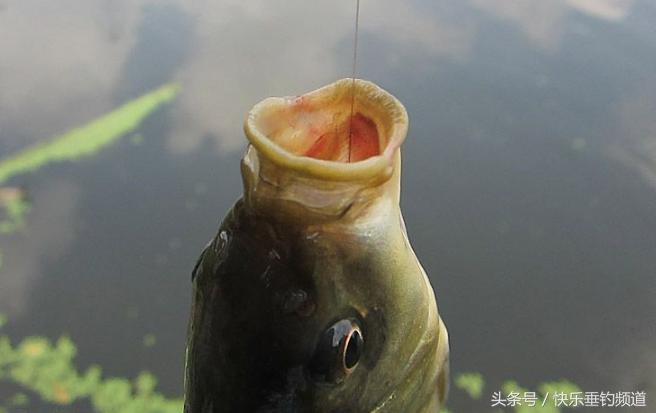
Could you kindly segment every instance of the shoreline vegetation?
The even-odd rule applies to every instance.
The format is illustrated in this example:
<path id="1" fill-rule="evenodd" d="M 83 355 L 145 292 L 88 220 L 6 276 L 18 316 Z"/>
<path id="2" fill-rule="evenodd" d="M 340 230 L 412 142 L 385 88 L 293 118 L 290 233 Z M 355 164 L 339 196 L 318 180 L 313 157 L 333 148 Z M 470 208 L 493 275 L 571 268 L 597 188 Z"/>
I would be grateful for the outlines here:
<path id="1" fill-rule="evenodd" d="M 180 413 L 183 409 L 183 400 L 178 397 L 168 397 L 156 391 L 157 380 L 150 372 L 141 372 L 133 379 L 103 376 L 101 366 L 92 366 L 82 373 L 75 366 L 77 348 L 71 338 L 63 336 L 54 341 L 46 337 L 38 336 L 27 337 L 13 344 L 9 336 L 0 333 L 0 387 L 8 386 L 17 390 L 4 399 L 0 398 L 0 413 L 15 413 L 29 411 L 30 403 L 36 399 L 57 407 L 56 411 L 79 402 L 86 403 L 97 413 Z M 76 160 L 96 154 L 116 141 L 129 136 L 139 140 L 134 134 L 145 119 L 164 104 L 174 100 L 181 88 L 173 83 L 162 86 L 121 106 L 109 113 L 86 124 L 0 160 L 0 235 L 14 233 L 25 226 L 31 206 L 28 195 L 19 187 L 2 186 L 16 176 L 35 171 L 51 163 Z M 475 406 L 477 410 L 491 406 L 484 396 L 486 382 L 480 373 L 460 373 L 452 377 L 452 391 L 462 392 Z M 577 386 L 565 380 L 539 384 L 537 395 L 558 391 L 569 392 L 580 391 Z M 552 405 L 541 407 L 516 406 L 504 411 L 518 413 L 560 413 L 560 409 Z M 505 393 L 527 391 L 514 381 L 505 381 L 501 388 Z M 9 322 L 6 316 L 0 313 L 0 332 Z M 490 408 L 491 413 L 504 412 L 498 408 Z M 0 273 L 4 258 L 0 250 Z M 455 413 L 446 408 L 440 413 Z M 154 342 L 154 336 L 148 342 Z"/>

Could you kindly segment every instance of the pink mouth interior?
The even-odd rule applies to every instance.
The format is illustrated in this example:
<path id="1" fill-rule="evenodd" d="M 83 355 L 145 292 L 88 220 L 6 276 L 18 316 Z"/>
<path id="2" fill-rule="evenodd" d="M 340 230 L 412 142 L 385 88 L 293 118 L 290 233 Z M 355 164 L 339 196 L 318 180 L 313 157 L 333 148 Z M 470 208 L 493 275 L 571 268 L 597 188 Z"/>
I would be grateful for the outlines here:
<path id="1" fill-rule="evenodd" d="M 339 102 L 329 105 L 315 104 L 302 96 L 290 102 L 284 109 L 271 113 L 262 120 L 260 126 L 267 137 L 288 151 L 296 155 L 329 161 L 349 163 L 361 161 L 381 154 L 382 150 L 381 138 L 376 123 L 369 117 L 357 110 L 351 118 L 350 105 L 346 102 Z"/>
<path id="2" fill-rule="evenodd" d="M 311 146 L 303 155 L 312 158 L 342 162 L 357 162 L 380 154 L 379 147 L 379 139 L 377 129 L 374 122 L 360 113 L 356 113 L 351 119 L 350 132 L 348 126 L 343 126 L 332 132 L 317 131 L 314 135 L 309 135 L 306 139 L 313 141 Z"/>

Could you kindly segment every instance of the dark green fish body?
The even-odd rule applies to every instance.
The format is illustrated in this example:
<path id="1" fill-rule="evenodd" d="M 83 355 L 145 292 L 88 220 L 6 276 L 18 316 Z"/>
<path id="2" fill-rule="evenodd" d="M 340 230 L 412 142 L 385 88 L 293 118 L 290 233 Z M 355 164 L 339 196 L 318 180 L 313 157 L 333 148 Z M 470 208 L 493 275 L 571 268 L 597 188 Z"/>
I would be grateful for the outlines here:
<path id="1" fill-rule="evenodd" d="M 369 82 L 358 81 L 357 109 L 365 121 L 360 125 L 351 125 L 351 141 L 318 147 L 327 129 L 322 116 L 313 118 L 315 111 L 328 107 L 332 112 L 329 124 L 338 124 L 347 83 L 346 79 L 297 99 L 266 100 L 251 111 L 245 127 L 251 144 L 242 163 L 245 193 L 228 214 L 215 237 L 203 252 L 194 271 L 194 294 L 187 352 L 185 413 L 242 412 L 396 412 L 419 413 L 437 412 L 446 395 L 448 378 L 448 336 L 437 311 L 433 290 L 407 239 L 399 207 L 400 145 L 407 130 L 407 116 L 399 101 Z M 378 149 L 371 153 L 371 137 L 375 135 Z M 331 139 L 339 140 L 347 135 L 337 130 Z M 290 126 L 297 134 L 293 140 L 286 135 Z M 321 158 L 307 155 L 321 153 Z"/>

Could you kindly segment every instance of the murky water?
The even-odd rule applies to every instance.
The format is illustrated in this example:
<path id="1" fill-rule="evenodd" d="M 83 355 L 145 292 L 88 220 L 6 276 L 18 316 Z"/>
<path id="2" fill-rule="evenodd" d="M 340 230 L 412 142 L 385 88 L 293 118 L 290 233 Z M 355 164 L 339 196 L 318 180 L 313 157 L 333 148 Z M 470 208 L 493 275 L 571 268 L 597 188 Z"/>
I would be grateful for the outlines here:
<path id="1" fill-rule="evenodd" d="M 481 371 L 489 381 L 484 398 L 508 378 L 529 386 L 550 379 L 569 378 L 588 391 L 644 390 L 656 398 L 656 6 L 649 0 L 409 1 L 362 1 L 359 73 L 394 93 L 408 107 L 412 129 L 404 147 L 403 208 L 412 242 L 437 291 L 441 311 L 451 333 L 453 371 Z M 68 0 L 55 2 L 0 0 L 0 154 L 4 155 L 78 125 L 169 80 L 179 81 L 184 89 L 177 101 L 148 119 L 140 128 L 141 144 L 125 140 L 84 161 L 52 165 L 9 182 L 27 187 L 34 206 L 21 233 L 0 236 L 4 260 L 0 275 L 0 312 L 9 315 L 11 337 L 69 334 L 79 346 L 79 366 L 100 363 L 108 374 L 131 377 L 143 369 L 154 371 L 167 395 L 181 395 L 184 346 L 190 299 L 190 273 L 196 258 L 241 190 L 238 162 L 245 143 L 241 129 L 244 113 L 264 96 L 299 94 L 351 73 L 353 2 L 233 1 Z M 461 393 L 452 392 L 453 411 L 471 411 Z"/>

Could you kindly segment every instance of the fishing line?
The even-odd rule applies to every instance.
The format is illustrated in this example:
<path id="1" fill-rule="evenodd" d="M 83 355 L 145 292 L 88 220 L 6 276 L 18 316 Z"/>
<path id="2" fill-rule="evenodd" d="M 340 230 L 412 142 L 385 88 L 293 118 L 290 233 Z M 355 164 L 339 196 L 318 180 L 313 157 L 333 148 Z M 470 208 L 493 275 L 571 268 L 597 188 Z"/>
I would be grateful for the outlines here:
<path id="1" fill-rule="evenodd" d="M 354 39 L 353 58 L 352 75 L 351 96 L 351 102 L 349 124 L 348 154 L 348 162 L 351 163 L 352 132 L 352 127 L 354 111 L 356 77 L 357 59 L 359 26 L 360 0 L 357 0 L 356 4 L 355 23 Z"/>

